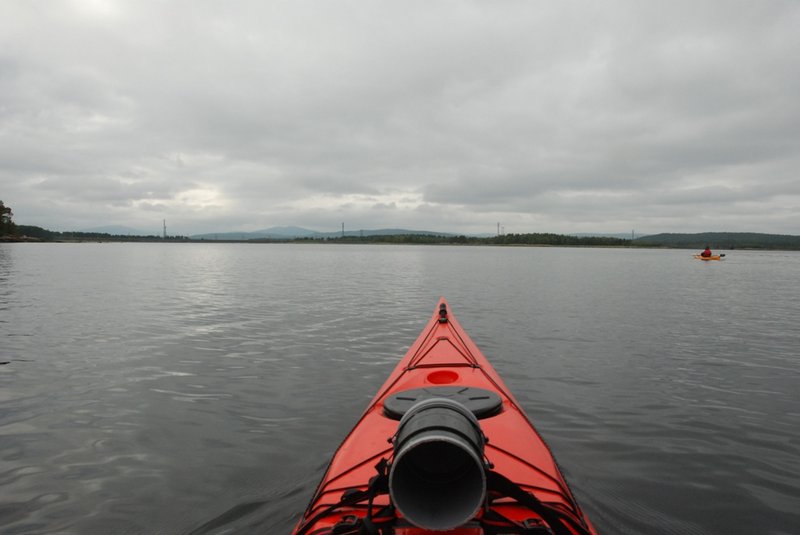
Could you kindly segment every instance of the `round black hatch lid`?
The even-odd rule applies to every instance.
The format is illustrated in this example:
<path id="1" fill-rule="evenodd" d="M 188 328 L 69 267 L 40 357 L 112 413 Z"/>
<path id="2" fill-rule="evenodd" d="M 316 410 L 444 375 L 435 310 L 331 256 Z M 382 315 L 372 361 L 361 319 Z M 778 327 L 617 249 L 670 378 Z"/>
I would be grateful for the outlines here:
<path id="1" fill-rule="evenodd" d="M 393 394 L 384 401 L 384 411 L 387 417 L 397 420 L 401 419 L 405 412 L 418 402 L 429 398 L 446 398 L 459 402 L 472 412 L 478 419 L 492 416 L 500 412 L 503 402 L 497 393 L 481 388 L 457 386 L 439 386 L 406 390 Z"/>

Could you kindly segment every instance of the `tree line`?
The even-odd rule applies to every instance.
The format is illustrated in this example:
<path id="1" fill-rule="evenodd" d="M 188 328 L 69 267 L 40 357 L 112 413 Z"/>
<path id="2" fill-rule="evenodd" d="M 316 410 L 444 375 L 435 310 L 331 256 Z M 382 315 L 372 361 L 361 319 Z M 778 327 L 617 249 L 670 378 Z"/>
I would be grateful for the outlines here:
<path id="1" fill-rule="evenodd" d="M 720 232 L 709 232 L 690 234 L 666 233 L 641 237 L 633 241 L 633 245 L 649 247 L 692 248 L 702 248 L 707 245 L 716 250 L 723 249 L 769 249 L 792 250 L 800 249 L 800 236 L 794 235 L 755 233 Z"/>
<path id="2" fill-rule="evenodd" d="M 330 237 L 320 238 L 310 237 L 284 241 L 321 241 L 339 243 L 376 243 L 401 244 L 484 245 L 539 245 L 562 246 L 625 246 L 630 245 L 631 240 L 609 237 L 581 237 L 548 233 L 527 233 L 523 234 L 506 234 L 488 237 L 481 237 L 461 235 L 407 234 L 352 236 Z M 262 242 L 278 240 L 262 240 L 252 240 Z"/>
<path id="3" fill-rule="evenodd" d="M 17 227 L 13 221 L 13 213 L 10 207 L 5 206 L 4 202 L 0 199 L 0 236 L 15 236 L 19 233 Z"/>
<path id="4" fill-rule="evenodd" d="M 189 241 L 189 238 L 184 236 L 168 236 L 165 240 L 162 236 L 154 235 L 123 235 L 94 232 L 87 232 L 67 231 L 65 232 L 53 231 L 36 226 L 24 225 L 17 225 L 18 234 L 44 241 L 71 241 L 92 240 L 115 241 L 131 242 L 150 241 Z"/>

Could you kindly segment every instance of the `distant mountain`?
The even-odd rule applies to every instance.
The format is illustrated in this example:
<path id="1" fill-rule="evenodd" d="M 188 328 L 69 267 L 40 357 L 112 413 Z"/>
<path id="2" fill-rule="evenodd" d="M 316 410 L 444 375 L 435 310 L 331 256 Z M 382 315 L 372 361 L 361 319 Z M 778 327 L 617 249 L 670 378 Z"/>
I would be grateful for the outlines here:
<path id="1" fill-rule="evenodd" d="M 570 236 L 581 237 L 606 237 L 624 239 L 632 239 L 632 233 L 571 233 Z"/>
<path id="2" fill-rule="evenodd" d="M 241 240 L 276 239 L 280 240 L 310 237 L 320 234 L 315 231 L 299 227 L 291 226 L 279 226 L 255 231 L 223 232 L 199 234 L 190 236 L 192 239 L 209 240 Z"/>
<path id="3" fill-rule="evenodd" d="M 148 232 L 121 225 L 109 225 L 105 226 L 102 226 L 78 230 L 77 232 L 105 234 L 131 236 L 136 236 L 159 235 L 159 233 L 152 231 Z"/>
<path id="4" fill-rule="evenodd" d="M 648 245 L 681 248 L 702 248 L 708 245 L 713 249 L 733 249 L 737 248 L 752 249 L 800 249 L 800 236 L 758 233 L 707 232 L 691 234 L 668 233 L 656 234 L 635 239 L 633 243 L 637 245 Z"/>
<path id="5" fill-rule="evenodd" d="M 224 241 L 239 240 L 244 241 L 252 239 L 256 239 L 251 232 L 221 232 L 217 233 L 211 233 L 191 235 L 189 239 L 204 240 L 209 240 L 213 241 L 217 240 Z"/>
<path id="6" fill-rule="evenodd" d="M 348 237 L 373 236 L 385 236 L 408 235 L 435 236 L 454 236 L 454 234 L 440 232 L 420 230 L 414 230 L 394 228 L 389 228 L 385 229 L 370 229 L 348 230 L 344 231 L 344 236 Z M 341 231 L 335 232 L 318 233 L 317 236 L 324 238 L 334 238 L 343 236 Z"/>
<path id="7" fill-rule="evenodd" d="M 293 226 L 277 226 L 262 230 L 254 231 L 253 234 L 261 234 L 271 236 L 283 236 L 295 238 L 298 237 L 306 237 L 321 234 L 317 231 L 311 230 L 305 228 Z"/>
<path id="8" fill-rule="evenodd" d="M 321 239 L 342 237 L 342 231 L 328 232 L 321 232 L 294 226 L 279 226 L 260 230 L 247 232 L 225 232 L 200 234 L 191 236 L 192 239 L 211 240 L 240 240 L 244 241 L 251 240 L 288 240 L 302 238 L 312 238 Z M 349 237 L 370 236 L 399 235 L 451 236 L 454 234 L 429 231 L 423 231 L 393 228 L 387 229 L 346 230 L 343 235 Z"/>

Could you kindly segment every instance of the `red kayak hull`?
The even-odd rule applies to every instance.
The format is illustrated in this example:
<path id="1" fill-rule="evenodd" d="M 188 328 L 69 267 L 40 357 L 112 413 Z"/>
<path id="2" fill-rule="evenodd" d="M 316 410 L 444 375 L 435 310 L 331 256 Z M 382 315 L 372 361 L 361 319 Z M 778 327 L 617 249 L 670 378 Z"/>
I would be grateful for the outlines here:
<path id="1" fill-rule="evenodd" d="M 540 501 L 570 517 L 573 522 L 581 525 L 584 531 L 570 529 L 569 533 L 597 533 L 578 505 L 555 461 L 551 452 L 499 375 L 449 310 L 447 302 L 442 298 L 422 332 L 371 401 L 362 416 L 337 450 L 294 533 L 326 534 L 346 518 L 363 518 L 367 511 L 364 504 L 335 508 L 345 492 L 354 489 L 365 491 L 371 478 L 376 475 L 376 465 L 381 459 L 392 460 L 392 444 L 388 441 L 398 430 L 398 420 L 387 417 L 385 403 L 392 394 L 413 389 L 443 387 L 466 387 L 490 390 L 500 397 L 502 404 L 499 413 L 480 420 L 480 427 L 488 439 L 485 449 L 485 457 L 493 466 L 493 470 L 508 478 Z M 511 499 L 503 498 L 493 502 L 490 508 L 513 522 L 538 522 L 542 519 L 530 509 Z M 406 524 L 399 518 L 392 534 L 417 535 L 444 532 L 427 530 Z M 484 533 L 477 520 L 446 532 L 451 535 L 479 535 Z M 375 508 L 389 504 L 389 496 L 384 494 L 374 497 Z M 442 320 L 441 307 L 447 307 L 446 319 Z"/>

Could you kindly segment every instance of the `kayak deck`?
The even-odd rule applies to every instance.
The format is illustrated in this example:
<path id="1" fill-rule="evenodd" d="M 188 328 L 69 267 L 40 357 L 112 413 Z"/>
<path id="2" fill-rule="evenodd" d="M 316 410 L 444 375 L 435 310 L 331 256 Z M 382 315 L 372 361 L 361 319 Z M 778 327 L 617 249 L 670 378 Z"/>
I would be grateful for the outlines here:
<path id="1" fill-rule="evenodd" d="M 484 454 L 494 472 L 502 475 L 568 520 L 569 529 L 555 533 L 576 534 L 595 533 L 576 502 L 548 447 L 533 426 L 499 375 L 449 311 L 443 297 L 423 331 L 374 397 L 357 423 L 337 450 L 294 534 L 327 534 L 349 522 L 359 523 L 368 513 L 368 503 L 345 504 L 342 497 L 347 493 L 367 492 L 381 460 L 392 461 L 393 448 L 390 440 L 398 431 L 398 417 L 405 404 L 410 405 L 419 397 L 453 398 L 464 402 L 477 415 L 480 428 L 487 439 Z M 486 507 L 470 522 L 446 532 L 452 535 L 484 534 L 481 524 L 495 518 L 503 518 L 514 524 L 533 526 L 546 523 L 541 515 L 512 498 L 497 496 L 490 487 Z M 414 535 L 434 532 L 406 523 L 399 511 L 389 509 L 395 519 L 388 533 Z M 375 511 L 390 505 L 390 495 L 377 493 L 372 501 Z"/>
<path id="2" fill-rule="evenodd" d="M 701 255 L 697 254 L 692 256 L 696 259 L 697 259 L 705 261 L 721 260 L 723 256 L 719 255 L 712 255 L 708 257 L 705 257 Z"/>

